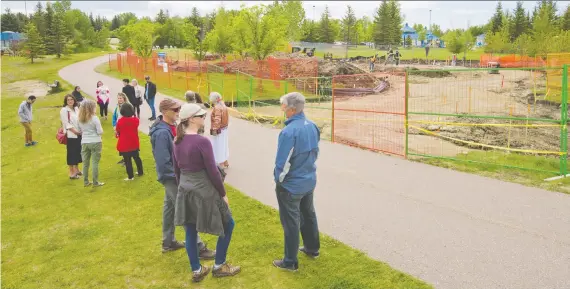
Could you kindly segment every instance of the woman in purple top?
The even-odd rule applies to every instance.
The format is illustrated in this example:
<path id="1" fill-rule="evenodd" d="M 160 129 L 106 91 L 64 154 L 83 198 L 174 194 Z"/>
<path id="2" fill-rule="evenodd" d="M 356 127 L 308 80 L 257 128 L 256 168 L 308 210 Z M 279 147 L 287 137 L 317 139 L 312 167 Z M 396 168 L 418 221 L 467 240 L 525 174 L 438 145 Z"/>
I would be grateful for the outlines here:
<path id="1" fill-rule="evenodd" d="M 214 277 L 234 276 L 240 272 L 240 267 L 231 265 L 226 262 L 227 251 L 235 224 L 229 208 L 229 203 L 223 183 L 222 177 L 214 158 L 212 145 L 209 139 L 197 133 L 203 128 L 206 115 L 206 111 L 194 103 L 188 103 L 183 105 L 179 113 L 180 121 L 176 128 L 176 136 L 173 154 L 173 158 L 175 173 L 178 184 L 178 191 L 175 212 L 175 225 L 184 226 L 186 234 L 186 248 L 193 273 L 193 282 L 200 282 L 211 270 Z M 200 263 L 197 242 L 197 232 L 207 233 L 219 236 L 216 249 L 215 263 L 213 270 L 207 266 L 202 266 Z"/>

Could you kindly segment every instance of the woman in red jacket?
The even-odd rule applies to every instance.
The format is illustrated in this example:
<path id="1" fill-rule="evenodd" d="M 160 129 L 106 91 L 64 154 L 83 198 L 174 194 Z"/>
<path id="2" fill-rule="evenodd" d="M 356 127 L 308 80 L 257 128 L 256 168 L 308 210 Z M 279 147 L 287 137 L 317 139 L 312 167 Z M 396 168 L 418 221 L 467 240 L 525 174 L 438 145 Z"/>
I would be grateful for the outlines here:
<path id="1" fill-rule="evenodd" d="M 139 156 L 139 149 L 140 147 L 138 134 L 139 118 L 134 117 L 135 113 L 134 108 L 130 103 L 124 103 L 120 109 L 120 114 L 123 116 L 118 121 L 116 125 L 116 137 L 118 138 L 117 149 L 122 157 L 123 155 L 125 166 L 127 171 L 128 177 L 125 181 L 129 181 L 134 180 L 133 168 L 131 159 L 134 159 L 137 167 L 138 176 L 143 176 L 143 167 L 142 162 Z"/>

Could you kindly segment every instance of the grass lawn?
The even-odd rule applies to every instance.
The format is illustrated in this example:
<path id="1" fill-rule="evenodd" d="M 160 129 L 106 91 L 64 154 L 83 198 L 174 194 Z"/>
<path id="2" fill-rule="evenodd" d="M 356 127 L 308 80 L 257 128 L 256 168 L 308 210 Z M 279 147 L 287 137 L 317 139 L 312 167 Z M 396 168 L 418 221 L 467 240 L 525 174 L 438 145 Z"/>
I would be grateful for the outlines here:
<path id="1" fill-rule="evenodd" d="M 37 100 L 34 106 L 33 138 L 40 143 L 34 147 L 23 147 L 23 129 L 16 116 L 17 107 L 24 98 L 24 92 L 7 91 L 6 84 L 21 79 L 51 80 L 56 76 L 59 68 L 95 55 L 77 55 L 65 60 L 45 59 L 42 64 L 27 65 L 21 60 L 4 58 L 2 64 L 2 203 L 2 284 L 4 288 L 278 288 L 431 288 L 429 285 L 369 258 L 365 254 L 326 236 L 322 236 L 322 253 L 320 259 L 312 260 L 300 255 L 300 271 L 296 273 L 283 272 L 271 266 L 272 259 L 283 256 L 283 235 L 277 211 L 228 186 L 228 194 L 236 222 L 234 237 L 229 252 L 229 261 L 242 266 L 242 273 L 232 278 L 213 279 L 210 275 L 199 285 L 192 285 L 188 259 L 184 250 L 164 254 L 160 253 L 163 189 L 157 181 L 148 137 L 141 134 L 141 154 L 147 175 L 128 183 L 122 181 L 126 174 L 123 167 L 116 165 L 119 157 L 115 149 L 116 139 L 112 136 L 110 120 L 104 123 L 104 146 L 99 178 L 107 184 L 99 188 L 84 188 L 81 180 L 68 180 L 65 159 L 65 147 L 54 140 L 59 123 L 59 112 L 64 93 L 49 96 Z M 214 236 L 203 235 L 211 248 L 215 246 Z M 177 227 L 177 238 L 183 240 L 183 230 Z M 5 77 L 18 71 L 18 77 Z"/>
<path id="2" fill-rule="evenodd" d="M 502 153 L 488 153 L 480 151 L 476 151 L 465 154 L 460 154 L 455 157 L 461 161 L 446 159 L 427 158 L 415 159 L 418 161 L 429 164 L 498 179 L 511 182 L 518 183 L 528 186 L 538 187 L 543 189 L 570 194 L 570 178 L 563 179 L 547 182 L 543 180 L 557 175 L 534 171 L 502 167 L 494 164 L 506 164 L 519 167 L 528 168 L 533 168 L 537 170 L 551 171 L 555 171 L 559 170 L 560 159 L 556 158 L 550 158 L 512 153 L 508 154 Z M 489 164 L 475 163 L 472 162 L 484 162 Z"/>

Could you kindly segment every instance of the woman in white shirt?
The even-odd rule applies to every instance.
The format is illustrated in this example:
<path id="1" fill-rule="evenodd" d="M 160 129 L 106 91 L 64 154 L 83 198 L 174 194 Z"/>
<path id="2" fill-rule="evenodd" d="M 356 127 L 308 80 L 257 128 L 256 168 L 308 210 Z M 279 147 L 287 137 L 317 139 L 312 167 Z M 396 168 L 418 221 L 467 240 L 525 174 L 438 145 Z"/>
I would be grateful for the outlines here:
<path id="1" fill-rule="evenodd" d="M 100 112 L 101 118 L 107 119 L 109 101 L 110 93 L 109 88 L 106 86 L 100 81 L 98 81 L 97 84 L 96 94 L 97 102 L 100 108 Z"/>
<path id="2" fill-rule="evenodd" d="M 84 100 L 81 105 L 79 111 L 79 127 L 82 134 L 82 138 L 81 142 L 82 146 L 82 159 L 86 161 L 83 165 L 83 169 L 84 185 L 96 187 L 104 185 L 104 183 L 99 181 L 98 176 L 98 172 L 99 162 L 101 158 L 102 146 L 102 140 L 101 136 L 103 133 L 103 129 L 100 121 L 96 114 L 96 105 L 94 101 L 90 100 Z M 93 176 L 93 183 L 89 182 L 88 174 L 90 165 L 92 166 Z"/>
<path id="3" fill-rule="evenodd" d="M 62 127 L 66 133 L 67 139 L 66 147 L 67 151 L 67 164 L 69 168 L 69 179 L 78 179 L 82 175 L 77 164 L 82 163 L 81 150 L 81 133 L 79 127 L 78 117 L 79 113 L 79 102 L 75 99 L 73 95 L 69 94 L 65 96 L 63 106 L 60 112 L 60 116 Z"/>
<path id="4" fill-rule="evenodd" d="M 132 79 L 131 84 L 133 87 L 135 91 L 135 98 L 137 103 L 134 103 L 132 104 L 135 110 L 136 115 L 139 119 L 140 117 L 140 105 L 142 105 L 143 101 L 142 102 L 143 92 L 142 87 L 140 87 L 137 80 L 136 79 Z"/>

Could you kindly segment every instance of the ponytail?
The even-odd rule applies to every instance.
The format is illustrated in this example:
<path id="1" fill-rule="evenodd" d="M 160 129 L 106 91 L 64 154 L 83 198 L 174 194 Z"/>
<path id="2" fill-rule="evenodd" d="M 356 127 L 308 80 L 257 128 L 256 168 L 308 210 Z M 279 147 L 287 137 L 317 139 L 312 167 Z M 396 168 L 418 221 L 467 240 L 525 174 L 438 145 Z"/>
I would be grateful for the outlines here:
<path id="1" fill-rule="evenodd" d="M 175 144 L 179 144 L 183 139 L 185 134 L 185 129 L 188 123 L 188 119 L 184 120 L 182 120 L 176 127 L 176 133 Z"/>

